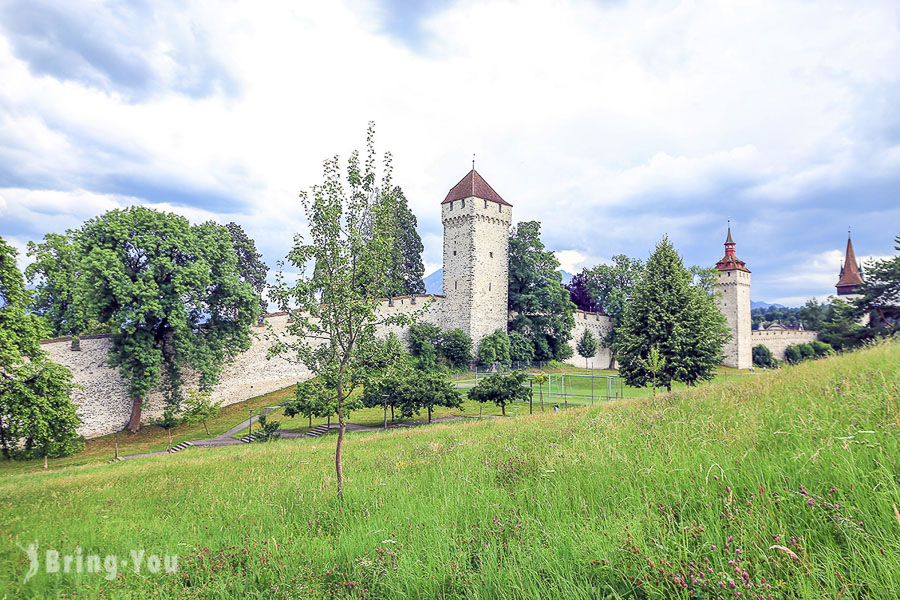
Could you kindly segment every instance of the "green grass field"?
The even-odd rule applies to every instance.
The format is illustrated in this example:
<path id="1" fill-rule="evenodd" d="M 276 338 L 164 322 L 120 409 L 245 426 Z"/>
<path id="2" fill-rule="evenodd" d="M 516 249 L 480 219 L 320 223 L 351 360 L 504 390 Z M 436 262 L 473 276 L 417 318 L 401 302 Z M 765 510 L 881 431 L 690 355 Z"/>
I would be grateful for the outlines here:
<path id="1" fill-rule="evenodd" d="M 669 396 L 598 403 L 581 409 L 507 418 L 455 421 L 420 428 L 348 436 L 345 448 L 346 496 L 342 504 L 335 497 L 332 438 L 290 440 L 176 454 L 113 464 L 73 466 L 44 472 L 11 473 L 0 479 L 0 598 L 811 598 L 897 598 L 900 579 L 900 447 L 900 345 L 895 342 L 758 376 L 736 377 Z M 103 572 L 46 573 L 45 550 L 67 555 L 178 555 L 178 571 L 167 575 L 122 566 L 109 581 Z M 39 571 L 25 584 L 29 563 L 21 547 L 38 540 Z"/>

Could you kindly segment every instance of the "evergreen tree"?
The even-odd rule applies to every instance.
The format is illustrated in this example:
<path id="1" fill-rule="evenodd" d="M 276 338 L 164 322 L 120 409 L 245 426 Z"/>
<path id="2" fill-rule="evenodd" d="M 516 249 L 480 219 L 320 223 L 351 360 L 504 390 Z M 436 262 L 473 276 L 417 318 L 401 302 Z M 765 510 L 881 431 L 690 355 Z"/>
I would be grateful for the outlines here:
<path id="1" fill-rule="evenodd" d="M 417 219 L 408 206 L 408 202 L 400 186 L 395 186 L 391 199 L 396 211 L 394 222 L 393 237 L 394 241 L 391 256 L 391 264 L 388 268 L 386 283 L 385 296 L 401 296 L 425 293 L 424 277 L 424 266 L 421 256 L 424 246 L 417 230 Z"/>
<path id="2" fill-rule="evenodd" d="M 832 304 L 828 307 L 817 336 L 820 341 L 827 343 L 838 351 L 846 351 L 857 347 L 874 336 L 875 331 L 860 324 L 862 315 L 860 309 L 855 304 L 851 304 L 841 299 L 835 299 Z"/>
<path id="3" fill-rule="evenodd" d="M 611 327 L 603 342 L 606 347 L 612 347 L 615 342 L 616 330 L 623 317 L 625 308 L 635 286 L 642 276 L 644 268 L 643 261 L 620 254 L 612 257 L 612 264 L 607 265 L 602 264 L 583 271 L 584 285 L 596 310 L 604 312 L 610 319 Z M 613 366 L 614 358 L 611 354 L 609 367 Z"/>
<path id="4" fill-rule="evenodd" d="M 867 313 L 871 314 L 871 326 L 886 329 L 878 333 L 887 334 L 900 330 L 900 255 L 887 259 L 874 261 L 866 265 L 866 281 L 857 292 L 863 296 L 855 302 L 860 316 Z M 900 236 L 896 236 L 895 241 L 895 249 L 900 253 Z"/>
<path id="5" fill-rule="evenodd" d="M 803 307 L 797 309 L 797 317 L 802 323 L 805 329 L 815 331 L 819 331 L 827 313 L 827 305 L 819 303 L 815 297 L 806 301 Z"/>
<path id="6" fill-rule="evenodd" d="M 532 341 L 537 360 L 563 359 L 572 354 L 568 343 L 574 323 L 575 306 L 570 299 L 569 291 L 561 284 L 561 274 L 557 271 L 559 263 L 552 251 L 546 250 L 540 238 L 540 223 L 536 221 L 520 222 L 511 230 L 509 241 L 509 310 L 516 314 L 509 326 L 509 332 L 517 331 Z"/>
<path id="7" fill-rule="evenodd" d="M 650 383 L 655 379 L 670 390 L 672 381 L 678 381 L 692 385 L 712 378 L 714 369 L 722 360 L 722 347 L 730 337 L 725 318 L 716 305 L 715 298 L 702 285 L 692 283 L 692 275 L 684 266 L 680 257 L 666 236 L 658 245 L 648 261 L 644 275 L 634 289 L 631 301 L 627 304 L 614 344 L 615 357 L 620 361 L 620 373 L 629 385 L 641 387 Z M 647 361 L 653 347 L 657 346 L 664 362 L 662 370 L 654 376 L 649 369 Z"/>
<path id="8" fill-rule="evenodd" d="M 247 235 L 241 226 L 231 221 L 226 226 L 232 241 L 237 260 L 237 269 L 242 281 L 249 283 L 257 295 L 261 313 L 266 313 L 268 309 L 268 303 L 264 296 L 264 292 L 266 288 L 266 279 L 269 268 L 262 259 L 262 255 L 257 251 L 255 241 Z"/>
<path id="9" fill-rule="evenodd" d="M 83 446 L 75 428 L 81 423 L 69 395 L 74 387 L 71 371 L 49 360 L 40 347 L 40 341 L 49 333 L 40 318 L 27 312 L 24 308 L 27 296 L 23 278 L 16 265 L 16 250 L 0 237 L 0 450 L 6 458 L 62 456 L 74 453 Z"/>
<path id="10" fill-rule="evenodd" d="M 161 384 L 166 394 L 168 416 L 178 410 L 183 370 L 188 367 L 199 374 L 200 391 L 211 390 L 225 364 L 250 346 L 250 328 L 259 314 L 259 301 L 250 283 L 241 281 L 232 240 L 227 229 L 210 221 L 193 227 L 184 217 L 143 207 L 131 207 L 124 210 L 114 210 L 85 223 L 74 237 L 80 252 L 79 294 L 86 304 L 86 314 L 110 326 L 113 333 L 109 354 L 110 364 L 117 367 L 130 385 L 132 408 L 128 428 L 133 431 L 140 429 L 142 406 L 147 393 Z"/>
<path id="11" fill-rule="evenodd" d="M 585 359 L 586 369 L 588 366 L 588 359 L 596 355 L 598 348 L 597 340 L 589 330 L 585 329 L 581 337 L 577 342 L 576 349 L 579 355 Z"/>

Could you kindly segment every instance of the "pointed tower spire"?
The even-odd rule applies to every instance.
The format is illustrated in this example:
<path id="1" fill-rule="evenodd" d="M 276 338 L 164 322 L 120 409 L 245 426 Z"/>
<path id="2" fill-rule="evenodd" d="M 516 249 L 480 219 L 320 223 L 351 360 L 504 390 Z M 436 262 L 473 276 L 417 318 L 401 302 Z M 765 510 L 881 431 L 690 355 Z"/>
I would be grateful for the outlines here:
<path id="1" fill-rule="evenodd" d="M 848 237 L 844 261 L 839 276 L 839 280 L 836 286 L 838 296 L 855 294 L 859 286 L 864 283 L 860 267 L 856 259 L 850 235 L 850 231 L 848 227 Z"/>
<path id="2" fill-rule="evenodd" d="M 745 262 L 740 260 L 736 255 L 735 245 L 730 226 L 730 219 L 728 225 L 727 235 L 725 243 L 725 256 L 716 264 L 716 268 L 721 271 L 738 270 L 750 272 L 746 267 Z"/>

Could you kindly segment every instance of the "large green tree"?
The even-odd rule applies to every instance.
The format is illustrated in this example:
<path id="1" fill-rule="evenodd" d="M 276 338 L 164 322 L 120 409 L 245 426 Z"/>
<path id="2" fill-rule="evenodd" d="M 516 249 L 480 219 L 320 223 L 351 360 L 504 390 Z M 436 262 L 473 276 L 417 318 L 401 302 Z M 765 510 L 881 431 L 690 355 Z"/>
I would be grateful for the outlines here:
<path id="1" fill-rule="evenodd" d="M 620 365 L 620 373 L 629 385 L 640 387 L 656 382 L 671 390 L 671 382 L 678 381 L 692 385 L 700 381 L 712 379 L 715 367 L 722 361 L 722 348 L 730 336 L 724 316 L 717 307 L 715 296 L 701 278 L 696 281 L 693 274 L 686 268 L 668 238 L 664 238 L 657 246 L 647 263 L 644 274 L 633 289 L 631 299 L 626 305 L 613 348 Z M 663 363 L 660 371 L 654 374 L 648 363 L 653 347 L 658 348 Z"/>
<path id="2" fill-rule="evenodd" d="M 394 217 L 393 236 L 394 240 L 391 255 L 391 262 L 386 280 L 385 296 L 399 296 L 425 293 L 425 287 L 423 279 L 424 271 L 424 265 L 421 257 L 424 247 L 420 236 L 417 231 L 417 219 L 408 206 L 408 202 L 400 186 L 395 186 L 392 194 L 396 212 Z"/>
<path id="3" fill-rule="evenodd" d="M 622 318 L 628 301 L 632 294 L 635 286 L 643 274 L 644 264 L 640 259 L 631 258 L 622 254 L 612 256 L 611 264 L 601 264 L 583 271 L 580 286 L 585 290 L 590 298 L 591 305 L 604 312 L 610 319 L 611 327 L 608 334 L 601 341 L 607 347 L 612 347 L 615 341 L 616 329 Z M 613 365 L 614 357 L 610 357 L 610 369 Z"/>
<path id="4" fill-rule="evenodd" d="M 356 388 L 372 379 L 371 356 L 381 348 L 375 333 L 380 325 L 408 325 L 418 314 L 401 314 L 386 318 L 379 315 L 380 298 L 385 290 L 388 270 L 393 256 L 396 204 L 392 191 L 390 154 L 385 154 L 380 187 L 377 182 L 374 125 L 370 124 L 367 134 L 367 153 L 362 165 L 357 151 L 351 155 L 344 174 L 338 156 L 324 162 L 323 183 L 300 195 L 310 233 L 306 239 L 298 234 L 287 261 L 301 274 L 293 285 L 285 284 L 281 275 L 273 293 L 281 308 L 292 315 L 285 334 L 272 348 L 273 354 L 284 354 L 305 364 L 334 395 L 339 426 L 335 454 L 335 464 L 338 497 L 343 497 L 344 486 L 342 453 L 346 424 L 346 403 Z"/>
<path id="5" fill-rule="evenodd" d="M 50 361 L 40 347 L 40 342 L 49 332 L 40 318 L 26 311 L 27 295 L 23 278 L 16 265 L 17 251 L 0 237 L 0 449 L 5 457 L 63 456 L 74 452 L 82 446 L 75 428 L 81 423 L 69 395 L 74 387 L 71 371 Z"/>
<path id="6" fill-rule="evenodd" d="M 261 313 L 267 312 L 268 303 L 265 298 L 266 280 L 269 268 L 262 259 L 262 255 L 257 251 L 255 241 L 249 237 L 241 226 L 234 222 L 230 222 L 224 227 L 228 230 L 237 259 L 237 268 L 239 276 L 252 287 L 258 298 Z"/>
<path id="7" fill-rule="evenodd" d="M 78 335 L 85 332 L 87 324 L 83 303 L 78 301 L 78 282 L 81 276 L 78 248 L 73 240 L 75 232 L 70 230 L 65 235 L 52 233 L 45 235 L 41 243 L 29 242 L 27 254 L 34 261 L 25 268 L 25 275 L 29 283 L 34 285 L 29 306 L 33 313 L 42 317 L 55 335 Z"/>
<path id="8" fill-rule="evenodd" d="M 142 406 L 147 393 L 159 386 L 166 392 L 169 414 L 177 412 L 184 369 L 189 368 L 198 374 L 200 391 L 207 391 L 217 382 L 220 371 L 227 361 L 250 347 L 250 326 L 255 322 L 260 310 L 258 299 L 250 283 L 241 280 L 231 237 L 227 229 L 211 222 L 193 226 L 184 217 L 143 207 L 131 207 L 123 210 L 114 210 L 85 223 L 75 236 L 80 254 L 79 294 L 86 304 L 86 314 L 108 325 L 113 332 L 109 360 L 129 382 L 133 408 L 127 428 L 133 431 L 140 429 Z"/>
<path id="9" fill-rule="evenodd" d="M 481 380 L 476 387 L 472 388 L 468 391 L 468 398 L 481 403 L 492 402 L 501 407 L 502 415 L 506 417 L 506 405 L 515 402 L 527 402 L 531 397 L 531 390 L 524 385 L 528 377 L 524 371 L 516 371 L 504 374 L 499 373 L 493 374 Z"/>
<path id="10" fill-rule="evenodd" d="M 866 264 L 866 277 L 865 282 L 857 292 L 863 296 L 854 302 L 861 315 L 866 314 L 871 315 L 871 326 L 887 330 L 878 333 L 889 333 L 895 331 L 900 331 L 900 254 L 892 258 L 874 261 Z M 896 236 L 895 241 L 895 249 L 900 253 L 900 236 Z"/>
<path id="11" fill-rule="evenodd" d="M 509 332 L 518 331 L 533 344 L 535 360 L 565 359 L 572 354 L 568 343 L 574 323 L 575 304 L 570 300 L 569 291 L 562 285 L 558 261 L 552 251 L 546 249 L 540 238 L 540 223 L 534 220 L 520 223 L 511 230 L 509 241 L 509 290 L 508 307 L 515 315 L 509 326 Z"/>

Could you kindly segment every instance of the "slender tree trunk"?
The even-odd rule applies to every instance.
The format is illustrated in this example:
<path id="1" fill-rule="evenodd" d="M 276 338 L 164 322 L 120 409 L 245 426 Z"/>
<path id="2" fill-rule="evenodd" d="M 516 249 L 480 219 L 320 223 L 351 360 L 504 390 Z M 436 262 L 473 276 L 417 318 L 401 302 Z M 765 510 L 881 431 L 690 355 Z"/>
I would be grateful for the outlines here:
<path id="1" fill-rule="evenodd" d="M 339 382 L 337 386 L 338 407 L 337 411 L 338 413 L 339 429 L 335 455 L 335 460 L 337 484 L 337 495 L 340 500 L 343 500 L 343 482 L 342 459 L 342 447 L 345 430 L 345 424 L 343 406 L 343 401 L 341 398 L 341 385 Z"/>
<path id="2" fill-rule="evenodd" d="M 428 408 L 428 419 L 429 425 L 432 421 L 432 408 L 430 405 Z"/>
<path id="3" fill-rule="evenodd" d="M 132 409 L 130 419 L 127 427 L 131 432 L 135 432 L 139 431 L 141 427 L 142 405 L 143 401 L 142 398 L 135 396 L 132 401 Z"/>
<path id="4" fill-rule="evenodd" d="M 395 423 L 395 415 L 394 410 L 394 406 L 392 403 L 391 408 L 391 422 L 394 423 Z"/>
<path id="5" fill-rule="evenodd" d="M 312 415 L 309 415 L 309 429 L 312 429 Z"/>
<path id="6" fill-rule="evenodd" d="M 539 386 L 539 391 L 541 408 L 541 412 L 544 412 L 544 405 L 542 393 L 542 386 L 543 385 Z"/>
<path id="7" fill-rule="evenodd" d="M 506 417 L 505 407 L 505 403 L 501 405 L 502 416 Z"/>
<path id="8" fill-rule="evenodd" d="M 207 435 L 210 435 L 206 420 L 204 420 L 203 423 L 205 430 Z"/>

